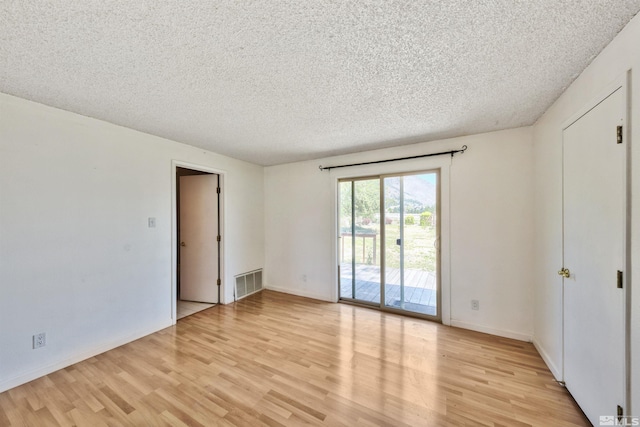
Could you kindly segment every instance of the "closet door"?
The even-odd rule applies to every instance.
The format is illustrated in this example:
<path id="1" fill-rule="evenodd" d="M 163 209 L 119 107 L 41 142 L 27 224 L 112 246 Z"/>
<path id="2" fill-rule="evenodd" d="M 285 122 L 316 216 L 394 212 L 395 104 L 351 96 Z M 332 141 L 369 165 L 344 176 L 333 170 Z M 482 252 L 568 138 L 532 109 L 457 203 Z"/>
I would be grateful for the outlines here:
<path id="1" fill-rule="evenodd" d="M 563 243 L 563 268 L 559 272 L 563 277 L 564 299 L 564 378 L 567 388 L 593 424 L 600 425 L 600 416 L 615 416 L 625 406 L 625 300 L 623 287 L 625 278 L 626 166 L 626 143 L 617 139 L 618 126 L 623 126 L 626 110 L 625 90 L 619 87 L 563 131 L 563 218 L 564 222 Z"/>

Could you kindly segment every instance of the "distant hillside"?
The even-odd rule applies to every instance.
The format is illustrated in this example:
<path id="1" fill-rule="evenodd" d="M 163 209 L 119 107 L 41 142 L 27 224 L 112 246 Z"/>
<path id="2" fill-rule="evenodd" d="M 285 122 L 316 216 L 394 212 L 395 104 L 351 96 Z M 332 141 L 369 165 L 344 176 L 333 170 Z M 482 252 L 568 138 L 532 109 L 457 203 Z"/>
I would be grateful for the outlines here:
<path id="1" fill-rule="evenodd" d="M 429 206 L 434 206 L 436 202 L 436 188 L 435 184 L 415 176 L 404 176 L 405 211 L 418 213 L 424 210 Z M 400 182 L 398 178 L 394 178 L 386 181 L 386 200 L 387 208 L 392 209 L 394 205 L 399 206 Z"/>

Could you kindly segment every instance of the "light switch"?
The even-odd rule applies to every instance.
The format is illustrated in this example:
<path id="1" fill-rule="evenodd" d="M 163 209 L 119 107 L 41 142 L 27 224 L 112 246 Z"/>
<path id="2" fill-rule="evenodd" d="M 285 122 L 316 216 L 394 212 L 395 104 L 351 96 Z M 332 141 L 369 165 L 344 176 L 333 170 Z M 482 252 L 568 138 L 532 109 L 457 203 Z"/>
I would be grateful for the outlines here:
<path id="1" fill-rule="evenodd" d="M 148 220 L 148 227 L 151 228 L 155 228 L 156 226 L 156 218 L 154 217 L 149 217 Z"/>

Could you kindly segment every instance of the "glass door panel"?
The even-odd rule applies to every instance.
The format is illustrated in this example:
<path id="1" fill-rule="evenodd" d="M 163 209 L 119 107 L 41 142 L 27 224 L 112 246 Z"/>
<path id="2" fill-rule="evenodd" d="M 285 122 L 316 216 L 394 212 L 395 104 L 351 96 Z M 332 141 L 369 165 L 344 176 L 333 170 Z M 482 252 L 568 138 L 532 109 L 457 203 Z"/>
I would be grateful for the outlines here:
<path id="1" fill-rule="evenodd" d="M 384 192 L 385 270 L 385 307 L 409 311 L 431 316 L 438 316 L 438 249 L 439 239 L 437 219 L 438 176 L 436 172 L 419 174 L 387 177 L 383 180 Z"/>
<path id="2" fill-rule="evenodd" d="M 404 230 L 407 243 L 404 248 L 404 266 L 405 310 L 411 311 L 434 316 L 438 316 L 438 302 L 439 228 L 437 223 L 438 201 L 438 190 L 439 186 L 437 173 L 427 173 L 416 175 L 409 175 L 404 177 Z"/>
<path id="3" fill-rule="evenodd" d="M 380 240 L 379 236 L 380 198 L 380 182 L 379 178 L 340 182 L 340 201 L 339 205 L 340 231 L 340 297 L 380 305 Z"/>

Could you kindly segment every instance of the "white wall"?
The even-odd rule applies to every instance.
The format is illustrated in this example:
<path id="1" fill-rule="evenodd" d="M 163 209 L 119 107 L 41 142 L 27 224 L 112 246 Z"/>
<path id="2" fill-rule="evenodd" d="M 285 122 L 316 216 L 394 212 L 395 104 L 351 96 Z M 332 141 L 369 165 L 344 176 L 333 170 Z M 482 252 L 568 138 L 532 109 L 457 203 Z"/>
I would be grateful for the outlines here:
<path id="1" fill-rule="evenodd" d="M 533 331 L 531 299 L 533 242 L 532 167 L 532 142 L 531 127 L 360 153 L 314 161 L 296 163 L 265 168 L 265 269 L 265 284 L 272 289 L 332 301 L 337 298 L 335 241 L 335 190 L 337 177 L 342 177 L 429 169 L 443 163 L 450 165 L 450 312 L 451 324 L 463 327 L 521 339 L 530 339 Z M 431 158 L 320 172 L 317 167 L 406 156 L 460 148 L 465 143 L 469 148 L 466 153 L 456 156 L 452 163 L 449 157 Z M 480 311 L 471 310 L 471 299 L 480 299 Z"/>
<path id="2" fill-rule="evenodd" d="M 631 121 L 632 169 L 638 170 L 640 159 L 640 108 L 640 81 L 638 74 L 640 67 L 640 16 L 636 16 L 575 81 L 534 126 L 535 226 L 536 231 L 535 252 L 535 275 L 534 289 L 535 299 L 534 342 L 558 379 L 562 377 L 562 280 L 556 273 L 562 266 L 562 127 L 564 122 L 598 95 L 614 81 L 624 76 L 632 68 L 631 103 L 633 107 Z M 631 370 L 632 396 L 631 408 L 627 408 L 626 413 L 637 415 L 640 410 L 640 373 L 636 367 L 640 367 L 640 299 L 631 300 L 631 352 L 633 369 Z M 640 219 L 637 214 L 640 201 L 640 174 L 632 173 L 632 181 L 631 278 L 640 277 Z M 631 282 L 631 294 L 635 289 L 635 285 Z"/>
<path id="3" fill-rule="evenodd" d="M 172 159 L 224 171 L 225 230 L 224 301 L 232 301 L 235 274 L 262 267 L 264 262 L 263 195 L 263 168 L 181 144 L 6 95 L 0 95 L 0 391 L 4 390 L 120 344 L 171 325 L 172 181 Z M 36 350 L 31 349 L 31 335 L 40 332 L 47 333 L 47 346 Z M 147 228 L 147 217 L 156 217 L 157 228 Z"/>

